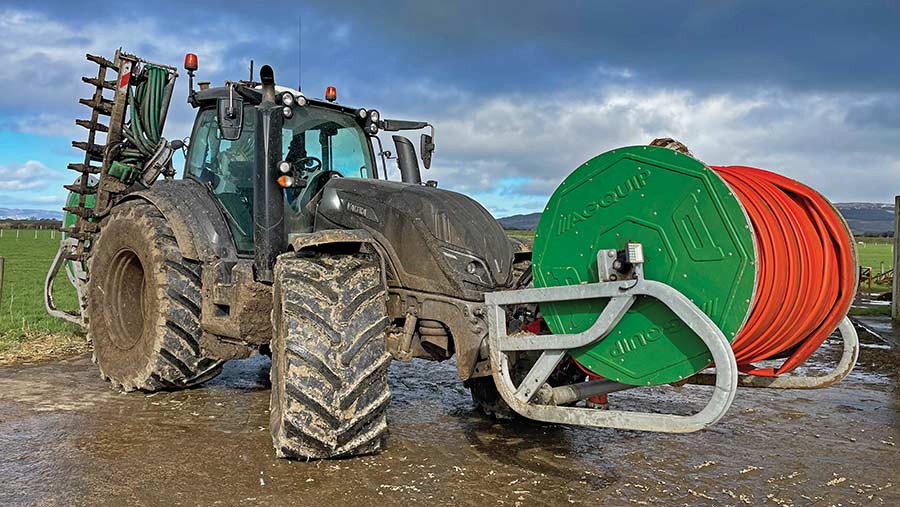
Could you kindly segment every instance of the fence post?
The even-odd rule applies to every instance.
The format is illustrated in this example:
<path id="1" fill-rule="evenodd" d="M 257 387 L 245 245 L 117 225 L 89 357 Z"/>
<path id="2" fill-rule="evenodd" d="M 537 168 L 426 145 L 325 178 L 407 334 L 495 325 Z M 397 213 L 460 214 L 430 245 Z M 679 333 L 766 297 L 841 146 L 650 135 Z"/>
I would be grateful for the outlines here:
<path id="1" fill-rule="evenodd" d="M 900 296 L 900 276 L 897 276 L 900 268 L 900 195 L 895 197 L 894 224 L 893 253 L 893 262 L 894 274 L 892 286 L 892 292 L 891 315 L 892 319 L 895 323 L 900 321 L 900 302 L 897 301 Z"/>

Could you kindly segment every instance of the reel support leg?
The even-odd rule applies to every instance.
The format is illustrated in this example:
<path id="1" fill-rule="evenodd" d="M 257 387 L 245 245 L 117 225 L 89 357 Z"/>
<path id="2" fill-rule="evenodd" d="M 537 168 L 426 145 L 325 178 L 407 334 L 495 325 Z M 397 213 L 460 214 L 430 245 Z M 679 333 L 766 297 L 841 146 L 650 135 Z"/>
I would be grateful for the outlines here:
<path id="1" fill-rule="evenodd" d="M 749 375 L 740 375 L 738 382 L 739 387 L 783 389 L 817 389 L 830 386 L 844 379 L 854 369 L 859 353 L 859 345 L 858 334 L 849 319 L 845 316 L 841 321 L 837 329 L 842 337 L 842 355 L 836 366 L 829 372 L 823 375 L 816 376 L 794 375 L 784 375 L 777 377 L 768 377 Z M 687 379 L 687 383 L 701 385 L 711 385 L 715 380 L 716 375 L 709 373 L 699 373 Z"/>

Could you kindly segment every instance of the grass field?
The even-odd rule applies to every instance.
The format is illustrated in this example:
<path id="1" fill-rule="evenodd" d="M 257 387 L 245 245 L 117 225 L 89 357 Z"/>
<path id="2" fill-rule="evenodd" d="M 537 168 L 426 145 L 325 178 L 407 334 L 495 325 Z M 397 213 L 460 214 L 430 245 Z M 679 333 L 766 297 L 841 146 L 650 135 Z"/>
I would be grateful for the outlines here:
<path id="1" fill-rule="evenodd" d="M 49 267 L 59 245 L 59 233 L 46 230 L 22 230 L 18 231 L 6 229 L 0 238 L 0 257 L 4 257 L 4 271 L 2 293 L 0 300 L 0 356 L 56 347 L 68 347 L 84 342 L 79 328 L 51 317 L 45 312 L 43 302 L 43 283 Z M 63 274 L 57 281 L 54 296 L 60 308 L 77 309 L 76 293 Z"/>
<path id="2" fill-rule="evenodd" d="M 875 242 L 865 241 L 873 238 L 857 238 L 857 247 L 860 265 L 871 267 L 877 273 L 880 268 L 880 263 L 884 261 L 884 267 L 885 271 L 892 269 L 893 255 L 893 248 L 891 242 Z M 889 240 L 892 238 L 876 238 L 880 240 L 885 239 Z"/>

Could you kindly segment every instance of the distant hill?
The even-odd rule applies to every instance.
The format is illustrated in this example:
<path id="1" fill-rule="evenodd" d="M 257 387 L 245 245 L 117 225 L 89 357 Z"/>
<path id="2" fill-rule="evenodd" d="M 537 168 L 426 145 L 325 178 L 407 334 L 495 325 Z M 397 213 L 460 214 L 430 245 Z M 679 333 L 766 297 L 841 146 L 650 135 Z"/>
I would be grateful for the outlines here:
<path id="1" fill-rule="evenodd" d="M 835 206 L 841 213 L 847 221 L 854 235 L 893 235 L 894 205 L 882 203 L 836 203 Z M 542 214 L 536 211 L 536 213 L 515 215 L 499 219 L 500 224 L 506 229 L 513 230 L 535 230 Z"/>
<path id="2" fill-rule="evenodd" d="M 894 205 L 883 203 L 836 203 L 835 205 L 847 221 L 851 228 L 854 234 L 859 235 L 867 234 L 872 235 L 886 235 L 893 236 L 894 224 Z"/>
<path id="3" fill-rule="evenodd" d="M 511 230 L 534 230 L 536 228 L 541 216 L 541 212 L 537 212 L 529 214 L 520 214 L 498 219 L 498 221 L 504 229 Z"/>
<path id="4" fill-rule="evenodd" d="M 62 211 L 54 210 L 55 211 L 45 210 L 19 209 L 8 208 L 0 208 L 0 219 L 11 220 L 61 220 L 63 216 Z"/>

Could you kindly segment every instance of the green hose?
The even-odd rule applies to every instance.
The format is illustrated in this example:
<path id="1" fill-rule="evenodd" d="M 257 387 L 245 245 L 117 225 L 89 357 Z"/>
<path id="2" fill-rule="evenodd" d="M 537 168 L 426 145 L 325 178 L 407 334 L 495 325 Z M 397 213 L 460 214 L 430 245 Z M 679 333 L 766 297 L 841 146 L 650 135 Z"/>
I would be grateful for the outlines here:
<path id="1" fill-rule="evenodd" d="M 174 78 L 164 69 L 151 65 L 147 65 L 142 82 L 129 90 L 130 121 L 126 124 L 124 134 L 129 144 L 120 153 L 120 161 L 139 170 L 157 149 L 161 140 L 162 128 L 161 119 L 165 117 L 163 109 L 169 105 L 164 102 L 165 90 L 169 80 Z M 137 176 L 140 171 L 134 171 L 130 174 Z"/>

